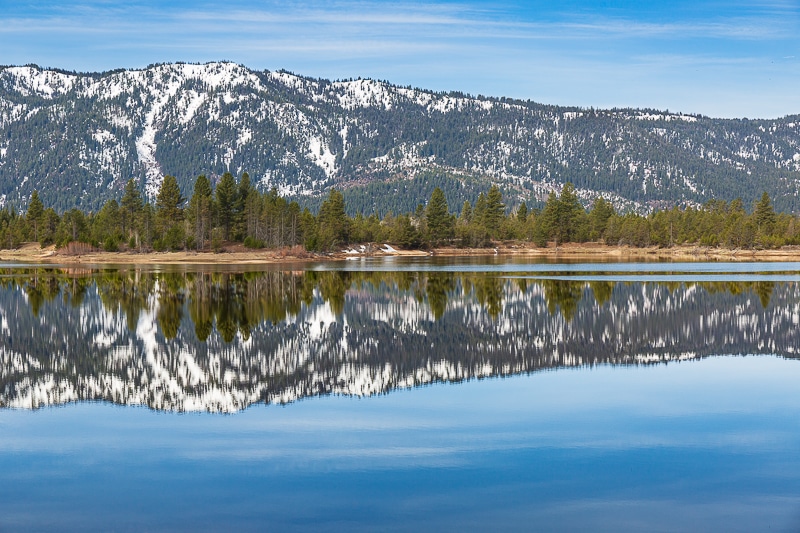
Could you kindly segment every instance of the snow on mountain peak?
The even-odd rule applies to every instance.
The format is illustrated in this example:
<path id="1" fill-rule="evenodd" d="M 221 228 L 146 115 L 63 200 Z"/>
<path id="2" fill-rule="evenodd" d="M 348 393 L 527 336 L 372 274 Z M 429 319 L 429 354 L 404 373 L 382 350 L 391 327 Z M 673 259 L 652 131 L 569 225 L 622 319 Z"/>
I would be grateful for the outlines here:
<path id="1" fill-rule="evenodd" d="M 8 67 L 0 72 L 0 76 L 4 77 L 8 76 L 15 85 L 18 91 L 22 94 L 26 96 L 34 95 L 50 99 L 66 93 L 72 89 L 78 78 L 76 75 L 72 75 L 50 70 L 45 70 L 32 66 L 26 66 L 22 67 Z"/>
<path id="2" fill-rule="evenodd" d="M 149 198 L 154 198 L 165 174 L 176 175 L 185 191 L 200 172 L 215 177 L 226 171 L 248 171 L 258 186 L 274 186 L 286 194 L 323 194 L 332 186 L 362 185 L 378 179 L 412 178 L 428 171 L 506 185 L 520 199 L 539 199 L 571 179 L 590 204 L 592 197 L 614 198 L 616 208 L 647 210 L 649 201 L 705 203 L 709 195 L 730 189 L 726 180 L 757 176 L 772 183 L 770 194 L 778 189 L 778 180 L 791 186 L 783 195 L 800 195 L 800 177 L 764 177 L 778 168 L 800 173 L 800 162 L 795 158 L 800 142 L 796 118 L 747 124 L 658 111 L 632 109 L 592 111 L 412 89 L 370 79 L 333 81 L 309 78 L 282 71 L 253 71 L 232 62 L 199 64 L 176 63 L 96 74 L 68 74 L 30 66 L 0 68 L 0 185 L 6 186 L 8 203 L 23 206 L 33 187 L 43 191 L 80 191 L 74 196 L 92 203 L 89 208 L 118 195 L 128 178 L 138 179 Z M 670 146 L 670 160 L 665 160 L 663 146 Z"/>

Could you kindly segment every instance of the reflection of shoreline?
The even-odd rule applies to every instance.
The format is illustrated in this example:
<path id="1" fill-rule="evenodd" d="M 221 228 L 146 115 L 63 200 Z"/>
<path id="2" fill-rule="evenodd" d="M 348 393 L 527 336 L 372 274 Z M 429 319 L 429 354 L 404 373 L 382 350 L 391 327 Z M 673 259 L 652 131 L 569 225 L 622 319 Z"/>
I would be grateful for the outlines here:
<path id="1" fill-rule="evenodd" d="M 429 250 L 398 250 L 367 254 L 371 257 L 414 257 L 435 256 L 455 258 L 464 257 L 502 256 L 507 257 L 528 257 L 532 259 L 558 259 L 613 262 L 611 261 L 727 261 L 731 262 L 748 261 L 800 261 L 800 247 L 790 246 L 774 250 L 745 250 L 688 246 L 635 248 L 627 246 L 610 246 L 598 243 L 570 243 L 557 247 L 538 248 L 529 243 L 519 243 L 487 248 L 440 248 Z M 247 265 L 270 264 L 287 265 L 350 259 L 357 259 L 367 255 L 356 255 L 339 252 L 328 254 L 316 254 L 294 249 L 262 250 L 248 250 L 238 246 L 222 253 L 185 251 L 141 253 L 133 252 L 105 252 L 99 251 L 77 256 L 58 253 L 52 246 L 41 250 L 36 243 L 29 243 L 16 250 L 0 250 L 0 261 L 7 261 L 49 264 L 78 264 L 82 265 L 101 264 L 212 264 Z"/>
<path id="2" fill-rule="evenodd" d="M 101 299 L 108 309 L 118 309 L 133 325 L 152 297 L 159 301 L 158 321 L 167 338 L 173 338 L 183 315 L 186 301 L 200 341 L 204 341 L 214 326 L 229 322 L 227 340 L 238 330 L 247 336 L 252 327 L 263 321 L 281 321 L 297 313 L 302 305 L 310 305 L 316 295 L 338 315 L 343 313 L 346 294 L 356 294 L 368 284 L 374 294 L 388 288 L 395 298 L 402 300 L 410 295 L 429 309 L 435 321 L 443 316 L 450 300 L 470 296 L 494 319 L 502 314 L 507 294 L 506 287 L 510 283 L 522 294 L 535 285 L 540 288 L 551 315 L 560 314 L 569 322 L 581 301 L 585 299 L 587 304 L 602 307 L 609 299 L 618 285 L 636 283 L 664 287 L 671 291 L 699 288 L 710 294 L 727 293 L 734 296 L 747 293 L 757 296 L 763 309 L 767 307 L 777 282 L 770 280 L 736 281 L 714 281 L 670 279 L 637 282 L 598 278 L 593 280 L 519 277 L 506 279 L 491 272 L 403 271 L 349 271 L 341 270 L 313 271 L 211 272 L 207 271 L 153 272 L 136 269 L 84 269 L 52 267 L 0 269 L 0 276 L 10 288 L 15 286 L 24 290 L 31 310 L 37 317 L 42 304 L 60 299 L 78 307 L 90 286 L 95 286 Z"/>
<path id="3" fill-rule="evenodd" d="M 94 399 L 166 410 L 238 411 L 256 403 L 286 403 L 307 397 L 334 394 L 366 396 L 420 385 L 606 364 L 641 365 L 673 362 L 722 354 L 770 354 L 797 357 L 800 287 L 793 282 L 650 283 L 509 279 L 486 273 L 309 271 L 300 275 L 282 271 L 230 274 L 220 272 L 148 273 L 137 270 L 98 270 L 90 277 L 76 277 L 50 268 L 27 273 L 4 271 L 5 288 L 0 291 L 0 315 L 15 319 L 2 321 L 0 340 L 0 406 L 32 408 Z"/>

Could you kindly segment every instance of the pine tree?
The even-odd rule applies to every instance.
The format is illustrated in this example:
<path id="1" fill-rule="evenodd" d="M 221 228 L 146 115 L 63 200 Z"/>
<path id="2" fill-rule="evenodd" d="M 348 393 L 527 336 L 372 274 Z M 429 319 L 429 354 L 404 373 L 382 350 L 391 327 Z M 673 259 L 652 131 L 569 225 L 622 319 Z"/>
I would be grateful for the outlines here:
<path id="1" fill-rule="evenodd" d="M 589 238 L 594 241 L 603 239 L 608 225 L 609 218 L 615 214 L 613 206 L 602 197 L 597 197 L 594 202 L 591 210 L 589 214 Z"/>
<path id="2" fill-rule="evenodd" d="M 557 230 L 560 215 L 559 214 L 561 206 L 557 194 L 552 190 L 548 196 L 545 206 L 541 214 L 536 220 L 536 226 L 534 234 L 535 243 L 539 246 L 546 246 L 549 239 L 554 238 L 556 246 L 559 244 L 561 235 Z"/>
<path id="3" fill-rule="evenodd" d="M 328 197 L 321 206 L 318 218 L 318 231 L 319 245 L 320 249 L 330 249 L 334 247 L 346 244 L 349 240 L 349 220 L 346 213 L 344 199 L 342 193 L 336 189 L 332 189 Z"/>
<path id="4" fill-rule="evenodd" d="M 39 242 L 39 230 L 43 220 L 44 212 L 44 207 L 39 197 L 38 190 L 33 190 L 26 215 L 26 219 L 28 223 L 34 230 L 34 240 Z"/>
<path id="5" fill-rule="evenodd" d="M 45 209 L 42 219 L 42 223 L 39 232 L 39 241 L 42 247 L 53 243 L 55 239 L 57 231 L 61 221 L 59 216 L 52 207 Z"/>
<path id="6" fill-rule="evenodd" d="M 569 181 L 563 186 L 559 200 L 558 221 L 556 230 L 560 237 L 559 242 L 569 242 L 577 240 L 580 232 L 581 218 L 585 213 L 577 197 L 574 186 Z"/>
<path id="7" fill-rule="evenodd" d="M 485 220 L 487 205 L 486 197 L 482 191 L 478 197 L 476 201 L 474 206 L 472 215 L 471 222 L 484 229 L 485 229 Z"/>
<path id="8" fill-rule="evenodd" d="M 317 220 L 306 207 L 300 215 L 300 229 L 302 234 L 303 244 L 307 250 L 316 250 L 320 249 L 319 244 Z"/>
<path id="9" fill-rule="evenodd" d="M 194 190 L 187 209 L 186 214 L 187 219 L 196 249 L 200 250 L 204 248 L 209 238 L 212 229 L 213 209 L 213 194 L 209 180 L 203 175 L 199 175 L 195 182 Z"/>
<path id="10" fill-rule="evenodd" d="M 246 205 L 248 196 L 250 195 L 252 189 L 249 174 L 245 171 L 241 177 L 238 186 L 234 211 L 234 239 L 242 241 L 247 235 Z"/>
<path id="11" fill-rule="evenodd" d="M 516 217 L 518 221 L 522 224 L 527 223 L 528 209 L 527 205 L 524 201 L 517 210 Z"/>
<path id="12" fill-rule="evenodd" d="M 166 175 L 163 180 L 156 200 L 155 221 L 160 243 L 162 248 L 168 248 L 177 249 L 183 246 L 184 236 L 182 223 L 184 216 L 182 207 L 185 201 L 182 195 L 175 176 Z"/>
<path id="13" fill-rule="evenodd" d="M 776 216 L 769 196 L 767 192 L 763 192 L 760 200 L 755 204 L 754 213 L 755 221 L 759 232 L 763 235 L 771 235 L 773 232 L 776 220 Z"/>
<path id="14" fill-rule="evenodd" d="M 426 221 L 429 238 L 432 245 L 436 246 L 450 239 L 453 233 L 453 222 L 444 193 L 439 187 L 436 187 L 432 193 L 425 212 Z"/>
<path id="15" fill-rule="evenodd" d="M 121 237 L 120 208 L 116 200 L 112 199 L 106 202 L 93 220 L 93 239 L 96 245 L 100 245 L 107 251 L 117 251 Z"/>
<path id="16" fill-rule="evenodd" d="M 167 219 L 173 222 L 178 222 L 183 220 L 183 211 L 182 207 L 185 202 L 185 198 L 182 195 L 175 176 L 166 175 L 163 180 L 158 194 L 156 200 L 156 215 L 161 219 Z"/>
<path id="17" fill-rule="evenodd" d="M 220 227 L 222 228 L 224 240 L 229 240 L 232 227 L 234 223 L 237 198 L 237 187 L 233 176 L 230 172 L 225 172 L 217 186 L 215 191 L 216 197 L 217 215 Z"/>
<path id="18" fill-rule="evenodd" d="M 56 240 L 58 246 L 64 246 L 73 241 L 84 242 L 88 242 L 88 227 L 86 218 L 81 210 L 74 208 L 64 213 L 62 217 Z"/>
<path id="19" fill-rule="evenodd" d="M 410 217 L 407 215 L 401 215 L 397 217 L 396 222 L 395 234 L 393 240 L 401 246 L 405 248 L 419 248 L 420 242 L 419 233 L 412 223 Z"/>
<path id="20" fill-rule="evenodd" d="M 138 218 L 138 226 L 140 229 L 139 245 L 140 251 L 145 250 L 149 250 L 153 245 L 155 226 L 155 213 L 153 205 L 148 202 L 144 204 Z"/>
<path id="21" fill-rule="evenodd" d="M 143 206 L 143 202 L 142 197 L 133 179 L 129 179 L 125 187 L 123 196 L 121 200 L 121 219 L 123 236 L 127 237 L 135 231 L 136 221 L 139 214 Z"/>
<path id="22" fill-rule="evenodd" d="M 502 201 L 502 194 L 496 185 L 492 185 L 489 190 L 486 196 L 486 205 L 485 212 L 483 216 L 483 222 L 487 231 L 492 238 L 497 238 L 499 233 L 500 226 L 504 218 L 505 212 L 505 206 Z"/>
<path id="23" fill-rule="evenodd" d="M 458 219 L 459 223 L 465 225 L 469 224 L 472 220 L 473 216 L 473 212 L 472 207 L 469 201 L 465 200 L 462 206 L 462 209 Z"/>

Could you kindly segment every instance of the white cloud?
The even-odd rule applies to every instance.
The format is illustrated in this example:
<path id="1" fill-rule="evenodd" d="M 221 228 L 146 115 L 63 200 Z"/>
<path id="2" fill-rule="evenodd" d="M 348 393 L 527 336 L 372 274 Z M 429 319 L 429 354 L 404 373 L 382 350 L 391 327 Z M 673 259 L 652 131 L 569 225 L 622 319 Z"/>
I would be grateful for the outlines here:
<path id="1" fill-rule="evenodd" d="M 232 2 L 223 5 L 87 2 L 80 5 L 60 4 L 32 15 L 17 11 L 0 25 L 0 49 L 4 50 L 3 63 L 35 63 L 77 70 L 101 70 L 177 60 L 196 62 L 226 59 L 255 68 L 286 69 L 303 74 L 333 78 L 365 76 L 436 89 L 528 98 L 549 103 L 600 106 L 604 104 L 662 107 L 719 116 L 772 116 L 800 112 L 796 89 L 800 73 L 793 59 L 785 57 L 797 48 L 798 8 L 790 2 L 747 2 L 733 8 L 703 3 L 703 14 L 662 20 L 624 11 L 613 17 L 610 11 L 563 13 L 516 12 L 507 6 L 468 3 L 282 2 Z M 721 90 L 697 69 L 709 70 L 727 85 Z M 772 61 L 782 61 L 781 69 L 770 67 Z M 19 38 L 34 33 L 38 39 Z"/>

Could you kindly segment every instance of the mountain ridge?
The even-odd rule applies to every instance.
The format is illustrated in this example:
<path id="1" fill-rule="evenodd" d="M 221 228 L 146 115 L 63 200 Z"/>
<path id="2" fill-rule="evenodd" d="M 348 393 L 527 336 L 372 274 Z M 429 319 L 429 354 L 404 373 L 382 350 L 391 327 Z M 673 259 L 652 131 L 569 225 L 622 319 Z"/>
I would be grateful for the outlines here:
<path id="1" fill-rule="evenodd" d="M 776 119 L 720 119 L 648 109 L 601 109 L 557 106 L 513 99 L 428 91 L 367 79 L 327 81 L 282 71 L 256 71 L 228 61 L 201 64 L 163 63 L 139 69 L 77 74 L 34 66 L 0 67 L 0 203 L 23 209 L 33 189 L 38 187 L 46 203 L 61 211 L 74 207 L 96 209 L 107 199 L 120 197 L 125 181 L 133 177 L 151 200 L 165 174 L 175 175 L 187 197 L 195 177 L 203 173 L 215 179 L 226 171 L 248 173 L 261 190 L 276 187 L 282 195 L 314 201 L 335 187 L 355 192 L 373 184 L 442 177 L 459 189 L 448 197 L 474 200 L 477 189 L 495 182 L 502 188 L 510 205 L 539 202 L 567 181 L 574 182 L 585 205 L 600 194 L 618 208 L 645 212 L 658 207 L 701 204 L 713 198 L 751 202 L 766 190 L 779 210 L 795 210 L 800 192 L 800 114 Z M 363 195 L 356 209 L 384 211 L 398 206 L 383 195 Z M 427 189 L 421 186 L 418 198 L 410 199 L 402 206 L 425 202 Z"/>

